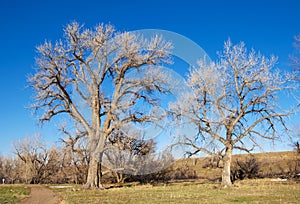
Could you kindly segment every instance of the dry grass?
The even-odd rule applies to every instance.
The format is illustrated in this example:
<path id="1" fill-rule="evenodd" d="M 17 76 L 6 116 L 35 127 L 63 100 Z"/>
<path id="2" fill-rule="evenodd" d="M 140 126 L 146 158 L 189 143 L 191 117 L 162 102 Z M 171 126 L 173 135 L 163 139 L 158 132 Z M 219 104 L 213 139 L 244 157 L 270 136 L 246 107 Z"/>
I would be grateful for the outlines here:
<path id="1" fill-rule="evenodd" d="M 96 190 L 81 190 L 77 185 L 77 189 L 58 189 L 56 190 L 66 203 L 273 203 L 299 203 L 300 197 L 300 183 L 295 183 L 290 181 L 286 182 L 273 182 L 268 179 L 262 180 L 247 180 L 236 183 L 234 187 L 230 189 L 220 189 L 219 184 L 213 183 L 205 183 L 199 184 L 199 181 L 196 180 L 192 182 L 174 183 L 167 185 L 154 186 L 150 185 L 138 185 L 129 187 L 113 188 L 104 191 Z"/>
<path id="2" fill-rule="evenodd" d="M 53 189 L 63 199 L 63 203 L 133 203 L 213 203 L 299 203 L 300 197 L 300 183 L 296 183 L 291 181 L 281 182 L 275 182 L 268 179 L 245 180 L 236 182 L 233 188 L 229 189 L 219 189 L 219 183 L 208 182 L 208 180 L 197 180 L 174 181 L 167 184 L 160 183 L 154 186 L 149 184 L 145 185 L 140 185 L 137 183 L 126 183 L 123 187 L 117 188 L 111 188 L 103 191 L 97 190 L 82 190 L 80 185 L 69 188 Z M 208 158 L 194 158 L 192 159 L 184 159 L 176 162 L 170 169 L 169 173 L 173 175 L 183 173 L 182 178 L 188 178 L 195 177 L 213 180 L 221 176 L 221 168 L 203 168 L 208 161 Z M 292 152 L 275 152 L 273 153 L 267 153 L 253 154 L 260 165 L 261 171 L 265 174 L 272 174 L 277 172 L 288 171 L 296 155 Z M 0 204 L 5 203 L 15 203 L 29 194 L 29 189 L 22 185 L 0 185 Z M 246 159 L 249 155 L 234 155 L 234 159 L 241 161 Z"/>
<path id="3" fill-rule="evenodd" d="M 221 168 L 215 168 L 207 167 L 210 161 L 209 158 L 190 158 L 186 159 L 182 159 L 174 163 L 169 169 L 169 173 L 171 177 L 180 178 L 204 178 L 212 180 L 216 180 L 221 178 Z M 275 152 L 257 153 L 250 155 L 255 157 L 259 165 L 259 173 L 262 177 L 266 177 L 274 175 L 279 175 L 286 174 L 291 171 L 291 169 L 295 168 L 297 156 L 295 152 L 288 151 L 286 152 Z M 233 164 L 237 160 L 244 161 L 251 156 L 248 154 L 237 154 L 233 156 Z M 222 167 L 222 161 L 221 164 Z"/>
<path id="4" fill-rule="evenodd" d="M 30 189 L 27 187 L 23 185 L 8 185 L 4 184 L 6 185 L 0 185 L 0 204 L 6 204 L 15 203 L 28 196 L 30 192 Z"/>

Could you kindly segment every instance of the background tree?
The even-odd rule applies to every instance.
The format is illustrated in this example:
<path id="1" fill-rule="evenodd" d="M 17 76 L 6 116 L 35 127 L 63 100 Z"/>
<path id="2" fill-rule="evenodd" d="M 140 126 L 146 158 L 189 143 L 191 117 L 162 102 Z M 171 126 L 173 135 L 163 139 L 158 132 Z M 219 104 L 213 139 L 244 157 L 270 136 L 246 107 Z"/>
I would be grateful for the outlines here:
<path id="1" fill-rule="evenodd" d="M 199 62 L 197 67 L 192 69 L 189 74 L 188 83 L 192 90 L 191 93 L 186 94 L 185 98 L 178 102 L 173 108 L 175 115 L 181 118 L 183 117 L 195 125 L 199 132 L 194 138 L 193 135 L 181 135 L 179 144 L 187 145 L 191 148 L 190 155 L 196 154 L 201 151 L 210 155 L 219 155 L 223 161 L 222 180 L 221 186 L 229 188 L 232 184 L 230 180 L 230 173 L 233 148 L 249 152 L 254 146 L 259 145 L 258 139 L 265 139 L 274 140 L 282 134 L 281 130 L 286 129 L 285 118 L 292 113 L 292 110 L 282 111 L 279 106 L 278 99 L 280 91 L 289 88 L 295 88 L 296 85 L 290 83 L 296 78 L 293 73 L 284 73 L 274 69 L 277 59 L 274 57 L 267 58 L 258 53 L 253 50 L 248 51 L 245 47 L 244 43 L 234 45 L 228 40 L 224 45 L 224 50 L 219 53 L 219 61 L 214 63 Z"/>
<path id="2" fill-rule="evenodd" d="M 62 141 L 64 145 L 62 149 L 63 158 L 62 167 L 63 165 L 62 172 L 63 178 L 67 179 L 66 180 L 65 182 L 79 183 L 83 183 L 86 182 L 87 169 L 89 161 L 89 156 L 85 133 L 78 130 L 73 134 L 67 130 L 64 125 L 64 127 L 62 127 L 62 131 L 66 136 L 67 134 L 67 138 L 63 139 L 62 140 Z"/>
<path id="3" fill-rule="evenodd" d="M 23 138 L 25 140 L 21 140 L 14 144 L 15 153 L 22 162 L 23 164 L 23 172 L 22 172 L 25 183 L 39 183 L 41 179 L 40 180 L 40 175 L 43 173 L 46 161 L 47 161 L 48 156 L 45 143 L 44 145 L 37 134 L 36 136 Z"/>
<path id="4" fill-rule="evenodd" d="M 295 43 L 294 41 L 293 45 L 295 49 L 295 53 L 290 57 L 292 61 L 292 66 L 295 67 L 299 72 L 300 68 L 300 34 L 296 36 L 295 37 Z"/>
<path id="5" fill-rule="evenodd" d="M 41 182 L 44 183 L 65 183 L 67 182 L 63 182 L 62 176 L 63 164 L 63 153 L 61 149 L 55 146 L 52 146 L 52 147 L 46 150 L 46 151 L 48 155 L 42 174 L 40 183 Z"/>
<path id="6" fill-rule="evenodd" d="M 21 178 L 22 176 L 22 172 L 20 171 L 22 167 L 20 160 L 11 158 L 12 157 L 4 157 L 2 161 L 2 166 L 1 173 L 2 177 L 1 178 L 1 183 L 3 177 L 5 179 L 5 183 L 10 183 L 15 184 L 13 183 L 18 183 L 22 182 Z"/>
<path id="7" fill-rule="evenodd" d="M 5 160 L 6 160 L 0 153 L 0 183 L 1 185 L 3 181 L 2 180 L 3 178 L 4 180 L 7 175 L 5 173 Z"/>
<path id="8" fill-rule="evenodd" d="M 295 137 L 293 142 L 292 140 L 292 146 L 294 151 L 294 155 L 292 155 L 291 160 L 291 162 L 289 164 L 289 171 L 290 175 L 289 176 L 293 178 L 299 179 L 300 177 L 300 143 L 299 139 L 300 137 L 300 127 L 298 126 L 295 132 L 296 136 Z"/>
<path id="9" fill-rule="evenodd" d="M 236 160 L 233 165 L 233 167 L 231 171 L 231 181 L 233 182 L 238 179 L 243 180 L 244 178 L 248 178 L 250 179 L 258 177 L 259 170 L 260 166 L 258 162 L 254 156 L 252 155 L 248 157 L 247 157 L 243 160 Z"/>
<path id="10" fill-rule="evenodd" d="M 116 131 L 109 137 L 107 147 L 107 151 L 104 152 L 104 163 L 107 167 L 113 171 L 112 173 L 116 175 L 117 181 L 119 183 L 123 183 L 127 177 L 129 177 L 132 175 L 141 175 L 148 174 L 152 171 L 155 171 L 155 162 L 154 158 L 155 154 L 155 143 L 153 139 L 144 139 L 142 135 L 139 131 L 133 131 L 131 126 L 131 131 L 127 131 L 124 129 L 121 131 Z M 152 164 L 154 166 L 149 166 Z"/>
<path id="11" fill-rule="evenodd" d="M 294 155 L 291 156 L 291 162 L 288 164 L 289 168 L 288 177 L 291 178 L 298 179 L 299 181 L 300 175 L 300 142 L 298 141 L 297 141 L 293 143 L 294 151 Z"/>
<path id="12" fill-rule="evenodd" d="M 86 132 L 89 154 L 89 162 L 86 188 L 102 187 L 99 175 L 99 165 L 101 161 L 107 138 L 114 130 L 125 124 L 133 122 L 149 122 L 155 120 L 156 116 L 139 107 L 143 105 L 156 106 L 158 102 L 154 92 L 167 92 L 169 88 L 165 87 L 168 77 L 156 66 L 165 63 L 170 63 L 169 57 L 170 43 L 164 41 L 157 36 L 148 41 L 135 34 L 126 32 L 117 33 L 112 25 L 99 25 L 92 29 L 85 29 L 75 22 L 68 25 L 64 31 L 65 38 L 54 43 L 46 42 L 37 48 L 38 52 L 36 73 L 29 80 L 32 87 L 36 92 L 34 108 L 42 112 L 41 121 L 50 121 L 53 117 L 64 113 L 80 126 L 81 130 Z M 83 102 L 85 107 L 81 109 Z"/>

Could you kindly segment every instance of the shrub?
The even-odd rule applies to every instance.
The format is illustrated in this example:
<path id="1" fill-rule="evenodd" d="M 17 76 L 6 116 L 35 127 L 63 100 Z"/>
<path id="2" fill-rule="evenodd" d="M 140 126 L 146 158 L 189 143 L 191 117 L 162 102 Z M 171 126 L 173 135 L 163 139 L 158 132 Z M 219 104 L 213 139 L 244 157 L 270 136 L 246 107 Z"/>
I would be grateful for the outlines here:
<path id="1" fill-rule="evenodd" d="M 238 160 L 234 163 L 233 168 L 231 172 L 231 179 L 233 183 L 236 180 L 242 180 L 245 178 L 255 178 L 258 176 L 259 168 L 259 164 L 255 158 L 255 157 L 251 156 L 253 157 L 249 157 L 244 161 L 240 161 Z"/>

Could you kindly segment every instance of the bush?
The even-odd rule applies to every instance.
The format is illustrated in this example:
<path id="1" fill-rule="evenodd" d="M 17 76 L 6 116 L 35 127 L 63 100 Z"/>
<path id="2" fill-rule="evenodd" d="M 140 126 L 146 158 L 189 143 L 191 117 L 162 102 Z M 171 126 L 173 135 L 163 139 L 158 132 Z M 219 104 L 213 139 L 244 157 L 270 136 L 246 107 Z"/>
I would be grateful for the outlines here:
<path id="1" fill-rule="evenodd" d="M 246 178 L 252 179 L 250 178 L 255 178 L 258 176 L 259 168 L 259 164 L 255 158 L 256 157 L 250 157 L 243 161 L 239 161 L 237 160 L 233 166 L 233 168 L 231 172 L 231 179 L 233 183 L 236 180 L 242 180 Z"/>

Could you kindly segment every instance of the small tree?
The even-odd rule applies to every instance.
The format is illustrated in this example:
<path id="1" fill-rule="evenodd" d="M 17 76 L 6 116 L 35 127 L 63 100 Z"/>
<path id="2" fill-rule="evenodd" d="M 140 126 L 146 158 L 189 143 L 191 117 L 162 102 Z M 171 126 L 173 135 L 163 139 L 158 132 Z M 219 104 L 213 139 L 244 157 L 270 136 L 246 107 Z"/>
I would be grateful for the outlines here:
<path id="1" fill-rule="evenodd" d="M 296 154 L 300 155 L 300 145 L 299 141 L 295 142 L 294 145 Z"/>
<path id="2" fill-rule="evenodd" d="M 210 155 L 220 156 L 223 160 L 222 181 L 221 185 L 229 188 L 232 184 L 230 178 L 232 154 L 233 149 L 237 149 L 249 152 L 259 143 L 255 140 L 259 138 L 273 140 L 279 137 L 281 128 L 286 129 L 286 119 L 292 112 L 292 110 L 284 111 L 280 109 L 278 102 L 278 98 L 280 91 L 288 88 L 295 88 L 296 85 L 289 83 L 294 80 L 295 75 L 291 73 L 284 73 L 273 69 L 277 59 L 274 57 L 266 58 L 253 50 L 247 51 L 243 42 L 234 46 L 231 41 L 227 41 L 224 45 L 224 49 L 219 55 L 220 61 L 213 63 L 199 62 L 197 67 L 192 69 L 189 74 L 188 83 L 191 88 L 191 93 L 187 93 L 186 96 L 173 107 L 174 114 L 179 118 L 184 118 L 196 126 L 199 132 L 195 137 L 188 135 L 181 135 L 179 144 L 188 145 L 191 149 L 191 155 L 201 151 Z"/>
<path id="3" fill-rule="evenodd" d="M 289 164 L 291 176 L 299 179 L 300 175 L 299 177 L 300 167 L 300 142 L 298 141 L 297 141 L 293 143 L 294 148 L 295 156 L 293 160 L 295 161 L 290 164 Z"/>
<path id="4" fill-rule="evenodd" d="M 249 179 L 257 177 L 259 172 L 259 164 L 255 157 L 253 156 L 245 158 L 245 161 L 240 160 L 242 161 L 237 160 L 234 164 L 234 166 L 231 173 L 232 182 L 233 182 L 238 179 L 242 180 L 242 179 L 246 178 L 250 178 Z"/>

